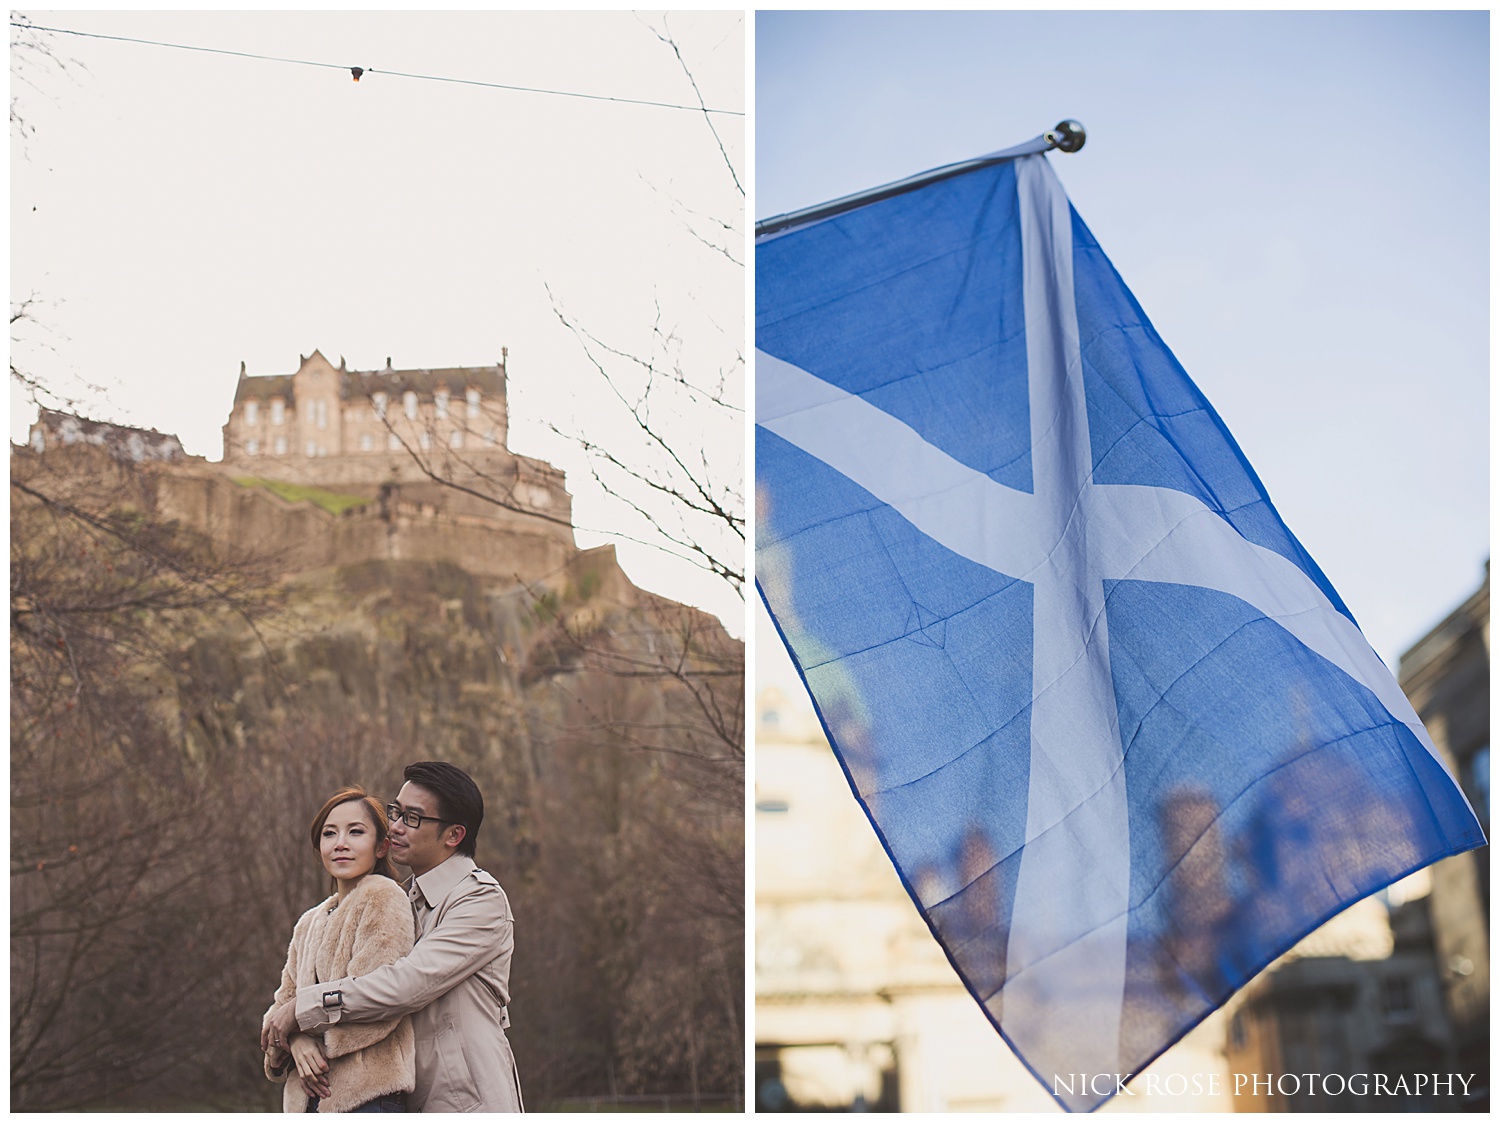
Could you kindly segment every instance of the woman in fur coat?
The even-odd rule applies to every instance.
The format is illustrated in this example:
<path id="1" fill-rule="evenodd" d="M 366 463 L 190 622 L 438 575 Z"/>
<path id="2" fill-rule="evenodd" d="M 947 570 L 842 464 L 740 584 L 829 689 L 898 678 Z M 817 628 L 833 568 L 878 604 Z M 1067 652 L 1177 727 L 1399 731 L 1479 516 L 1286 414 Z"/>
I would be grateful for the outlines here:
<path id="1" fill-rule="evenodd" d="M 333 895 L 304 914 L 295 926 L 279 988 L 266 1018 L 284 1005 L 295 1002 L 298 987 L 362 974 L 406 955 L 413 947 L 415 927 L 410 901 L 388 858 L 388 824 L 383 807 L 360 787 L 350 787 L 331 795 L 312 823 L 311 840 L 332 880 Z M 289 1051 L 273 1047 L 265 1053 L 267 1077 L 285 1083 L 283 1098 L 285 1112 L 405 1112 L 405 1095 L 415 1087 L 415 1047 L 409 1017 L 384 1022 L 330 1026 L 320 1038 L 302 1034 L 292 1036 Z M 323 1099 L 309 1094 L 314 1080 L 324 1074 L 329 1092 Z"/>

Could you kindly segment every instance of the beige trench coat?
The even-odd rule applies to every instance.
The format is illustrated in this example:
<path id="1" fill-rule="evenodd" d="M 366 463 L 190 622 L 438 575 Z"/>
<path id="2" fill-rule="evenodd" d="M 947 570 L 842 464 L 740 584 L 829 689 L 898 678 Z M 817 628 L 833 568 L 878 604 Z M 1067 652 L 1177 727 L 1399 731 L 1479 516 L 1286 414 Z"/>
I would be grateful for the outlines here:
<path id="1" fill-rule="evenodd" d="M 509 970 L 513 946 L 513 919 L 506 895 L 496 880 L 464 855 L 455 855 L 407 885 L 416 915 L 417 942 L 409 956 L 360 976 L 297 989 L 298 1026 L 312 1033 L 343 1022 L 373 1022 L 411 1014 L 416 1043 L 416 1088 L 408 1102 L 410 1111 L 519 1112 L 524 1110 L 513 1056 L 506 1036 Z"/>

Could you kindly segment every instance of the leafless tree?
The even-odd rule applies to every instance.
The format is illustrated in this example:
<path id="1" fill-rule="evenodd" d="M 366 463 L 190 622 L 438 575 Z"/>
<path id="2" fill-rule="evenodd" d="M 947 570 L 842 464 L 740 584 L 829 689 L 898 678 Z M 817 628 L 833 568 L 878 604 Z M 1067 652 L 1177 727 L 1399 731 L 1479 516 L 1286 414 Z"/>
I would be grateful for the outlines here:
<path id="1" fill-rule="evenodd" d="M 10 118 L 14 150 L 25 156 L 37 127 L 23 110 L 19 91 L 25 88 L 45 98 L 47 86 L 62 78 L 73 80 L 77 71 L 86 69 L 80 61 L 60 54 L 52 36 L 34 26 L 30 18 L 22 13 L 11 12 L 11 64 L 12 92 Z M 34 338 L 46 328 L 37 311 L 46 303 L 37 293 L 33 292 L 23 298 L 12 300 L 10 311 L 11 356 L 10 371 L 12 382 L 21 389 L 30 403 L 41 408 L 76 409 L 81 398 L 63 392 L 55 385 L 45 380 L 17 357 L 22 345 L 54 350 L 44 339 Z M 103 393 L 102 388 L 80 379 L 79 390 L 95 396 Z"/>
<path id="2" fill-rule="evenodd" d="M 519 667 L 532 692 L 545 689 L 555 700 L 534 732 L 548 747 L 533 798 L 530 873 L 512 893 L 540 931 L 516 980 L 517 1006 L 534 1012 L 529 1034 L 516 1034 L 517 1051 L 541 1099 L 583 1095 L 617 1097 L 648 1091 L 743 1095 L 744 797 L 745 772 L 744 647 L 704 613 L 641 593 L 622 600 L 562 582 L 540 582 L 525 589 L 533 621 Z M 679 329 L 659 304 L 644 354 L 609 343 L 576 321 L 549 287 L 555 314 L 577 342 L 600 399 L 613 405 L 630 436 L 617 443 L 552 426 L 582 449 L 598 484 L 640 520 L 637 537 L 694 562 L 743 596 L 745 527 L 742 465 L 725 477 L 721 450 L 704 445 L 705 431 L 729 431 L 742 447 L 744 358 L 738 325 L 725 328 L 724 360 L 708 370 L 688 366 Z M 393 411 L 385 415 L 389 432 L 426 479 L 511 511 L 530 512 L 510 468 L 453 446 L 435 430 Z M 702 215 L 674 207 L 717 267 L 743 268 L 743 206 L 721 219 Z M 738 199 L 743 200 L 742 183 L 710 114 L 704 113 L 706 136 Z M 666 24 L 656 33 L 696 92 L 692 71 Z"/>
<path id="3" fill-rule="evenodd" d="M 679 1095 L 732 1096 L 742 1094 L 743 1018 L 743 768 L 714 750 L 720 734 L 646 654 L 648 643 L 672 642 L 670 628 L 656 629 L 638 610 L 598 620 L 591 654 L 579 655 L 576 626 L 564 636 L 565 603 L 534 639 L 524 668 L 557 702 L 541 734 L 549 747 L 534 797 L 538 846 L 534 875 L 518 888 L 543 936 L 532 948 L 531 970 L 517 978 L 518 1004 L 545 991 L 537 1034 L 550 1048 L 536 1051 L 538 1089 L 557 1095 L 617 1097 L 669 1090 Z M 627 639 L 606 662 L 604 655 L 614 625 Z M 711 661 L 714 651 L 706 644 L 703 653 L 675 656 L 685 663 Z M 728 645 L 716 624 L 703 632 Z M 661 604 L 663 614 L 694 612 Z"/>
<path id="4" fill-rule="evenodd" d="M 50 35 L 35 26 L 30 18 L 22 13 L 12 11 L 10 23 L 12 94 L 10 106 L 10 120 L 13 137 L 25 152 L 27 143 L 36 131 L 35 125 L 21 110 L 18 91 L 22 86 L 45 96 L 44 84 L 53 76 L 62 75 L 71 78 L 74 71 L 84 69 L 82 62 L 59 54 Z"/>
<path id="5" fill-rule="evenodd" d="M 271 578 L 280 565 L 226 555 L 226 547 L 159 515 L 152 470 L 114 457 L 109 447 L 73 446 L 47 452 L 13 451 L 11 522 L 11 1073 L 14 1110 L 92 1107 L 272 1107 L 280 1097 L 260 1072 L 255 1029 L 276 982 L 293 922 L 327 890 L 305 831 L 325 794 L 352 781 L 390 792 L 408 748 L 367 715 L 298 702 L 301 669 L 288 663 L 306 640 L 279 622 L 289 590 Z"/>
<path id="6" fill-rule="evenodd" d="M 269 606 L 266 578 L 252 565 L 234 566 L 215 559 L 203 539 L 152 518 L 148 482 L 136 466 L 114 460 L 105 449 L 78 449 L 82 470 L 56 475 L 29 453 L 13 458 L 11 488 L 11 928 L 12 972 L 11 1063 L 13 1108 L 77 1105 L 150 1081 L 198 1051 L 206 1022 L 232 1003 L 237 980 L 221 978 L 223 965 L 243 959 L 245 927 L 216 924 L 226 903 L 213 863 L 204 861 L 204 839 L 213 833 L 212 769 L 182 756 L 177 706 L 183 697 L 175 671 L 183 635 L 232 620 L 247 628 Z"/>
<path id="7" fill-rule="evenodd" d="M 577 342 L 583 357 L 634 436 L 611 446 L 585 433 L 572 433 L 552 425 L 553 431 L 575 443 L 587 456 L 592 475 L 605 492 L 638 516 L 653 537 L 726 582 L 743 598 L 745 529 L 743 462 L 726 469 L 722 451 L 702 445 L 704 432 L 739 433 L 743 425 L 744 350 L 742 324 L 712 325 L 722 341 L 723 359 L 709 370 L 684 362 L 681 330 L 658 302 L 647 351 L 641 352 L 604 341 L 566 311 L 563 300 L 548 287 L 555 315 Z M 744 187 L 713 114 L 708 110 L 692 70 L 664 15 L 661 27 L 651 29 L 672 56 L 692 90 L 720 166 L 738 206 L 725 214 L 706 214 L 670 199 L 673 212 L 710 257 L 744 275 Z"/>
<path id="8" fill-rule="evenodd" d="M 705 433 L 724 434 L 734 449 L 743 448 L 744 326 L 709 321 L 702 329 L 720 338 L 721 359 L 709 367 L 684 359 L 683 327 L 657 302 L 646 349 L 633 349 L 602 339 L 566 310 L 565 299 L 547 286 L 555 316 L 576 342 L 599 399 L 614 408 L 615 418 L 600 427 L 622 434 L 614 440 L 552 424 L 551 430 L 583 451 L 592 477 L 636 522 L 637 530 L 607 532 L 663 550 L 705 569 L 743 597 L 745 555 L 744 466 L 721 447 L 709 447 Z M 384 418 L 391 438 L 426 478 L 507 510 L 536 514 L 516 493 L 517 479 L 508 467 L 498 471 L 489 459 L 468 450 L 483 449 L 483 421 L 465 425 L 463 446 L 456 449 L 444 438 L 452 424 L 435 425 L 430 412 L 411 419 L 372 400 L 372 408 Z M 715 166 L 721 169 L 736 206 L 723 215 L 702 214 L 673 199 L 668 204 L 687 230 L 705 249 L 708 267 L 733 269 L 744 281 L 744 187 L 714 116 L 704 102 L 692 71 L 664 16 L 661 27 L 651 29 L 670 54 L 697 98 Z M 694 304 L 692 292 L 678 299 Z"/>

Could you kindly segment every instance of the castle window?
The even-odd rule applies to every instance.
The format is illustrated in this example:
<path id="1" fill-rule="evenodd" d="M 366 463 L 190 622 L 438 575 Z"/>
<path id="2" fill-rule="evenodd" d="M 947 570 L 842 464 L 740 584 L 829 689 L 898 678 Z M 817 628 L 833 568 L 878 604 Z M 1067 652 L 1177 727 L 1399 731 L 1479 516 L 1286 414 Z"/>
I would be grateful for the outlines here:
<path id="1" fill-rule="evenodd" d="M 423 429 L 419 436 L 419 447 L 424 450 L 430 449 L 431 445 L 430 433 Z"/>
<path id="2" fill-rule="evenodd" d="M 496 445 L 497 441 L 496 432 L 494 428 L 490 428 L 485 434 L 484 440 L 487 445 L 492 446 Z"/>
<path id="3" fill-rule="evenodd" d="M 398 450 L 402 447 L 400 439 L 397 434 L 393 432 L 388 434 L 387 443 L 389 450 Z"/>
<path id="4" fill-rule="evenodd" d="M 255 456 L 259 454 L 259 441 L 253 438 L 246 441 L 246 453 L 250 456 Z"/>
<path id="5" fill-rule="evenodd" d="M 312 408 L 314 424 L 319 429 L 326 429 L 328 415 L 327 404 L 326 400 L 319 400 L 314 402 Z"/>
<path id="6" fill-rule="evenodd" d="M 470 387 L 466 391 L 467 415 L 471 418 L 478 417 L 480 413 L 480 402 L 481 398 L 479 389 Z"/>
<path id="7" fill-rule="evenodd" d="M 363 433 L 359 439 L 359 446 L 361 451 L 366 452 L 372 451 L 374 446 L 373 436 L 368 433 Z"/>
<path id="8" fill-rule="evenodd" d="M 386 413 L 387 401 L 387 395 L 383 392 L 377 392 L 372 395 L 372 402 L 374 414 L 377 418 L 384 419 Z"/>
<path id="9" fill-rule="evenodd" d="M 317 447 L 316 442 L 312 440 L 307 440 L 305 447 L 305 454 L 309 459 L 317 455 Z"/>
<path id="10" fill-rule="evenodd" d="M 459 448 L 463 448 L 463 434 L 461 430 L 456 429 L 451 432 L 449 440 L 450 447 Z"/>
<path id="11" fill-rule="evenodd" d="M 287 454 L 288 444 L 286 436 L 279 436 L 275 438 L 274 447 L 274 451 L 276 455 L 283 455 Z"/>
<path id="12" fill-rule="evenodd" d="M 271 425 L 278 426 L 284 424 L 285 410 L 285 406 L 284 401 L 280 398 L 273 398 L 270 404 L 271 408 Z"/>
<path id="13" fill-rule="evenodd" d="M 258 424 L 258 402 L 253 400 L 245 403 L 244 410 L 244 424 L 252 426 Z"/>
<path id="14" fill-rule="evenodd" d="M 449 394 L 446 389 L 440 389 L 435 392 L 434 397 L 435 413 L 437 418 L 443 419 L 448 417 Z"/>
<path id="15" fill-rule="evenodd" d="M 403 393 L 403 404 L 405 415 L 408 419 L 415 419 L 417 416 L 417 396 L 415 392 L 410 390 Z"/>

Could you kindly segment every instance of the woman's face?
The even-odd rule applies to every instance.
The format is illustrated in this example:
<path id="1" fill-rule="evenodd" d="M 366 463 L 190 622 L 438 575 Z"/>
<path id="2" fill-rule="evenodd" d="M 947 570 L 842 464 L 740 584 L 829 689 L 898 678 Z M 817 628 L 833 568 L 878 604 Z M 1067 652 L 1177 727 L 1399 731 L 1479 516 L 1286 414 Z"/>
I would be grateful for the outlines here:
<path id="1" fill-rule="evenodd" d="M 333 807 L 320 831 L 319 848 L 323 864 L 332 876 L 342 882 L 353 882 L 374 870 L 377 858 L 384 855 L 388 846 L 388 840 L 377 843 L 378 835 L 361 800 L 352 800 Z"/>

